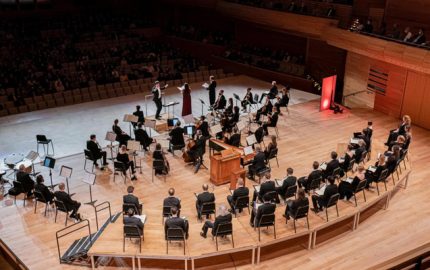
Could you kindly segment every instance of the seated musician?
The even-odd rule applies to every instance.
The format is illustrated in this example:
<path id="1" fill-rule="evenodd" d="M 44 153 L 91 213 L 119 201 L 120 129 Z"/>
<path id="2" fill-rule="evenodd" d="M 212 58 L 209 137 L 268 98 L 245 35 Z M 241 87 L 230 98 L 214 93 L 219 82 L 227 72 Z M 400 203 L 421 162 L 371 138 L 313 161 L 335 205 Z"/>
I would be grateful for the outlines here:
<path id="1" fill-rule="evenodd" d="M 129 208 L 126 215 L 123 220 L 124 225 L 132 225 L 137 226 L 138 229 L 141 235 L 143 232 L 144 225 L 140 218 L 134 216 L 137 214 L 133 208 Z"/>
<path id="2" fill-rule="evenodd" d="M 341 200 L 342 198 L 346 201 L 349 201 L 353 195 L 358 185 L 361 181 L 365 180 L 365 169 L 363 165 L 359 165 L 354 177 L 353 178 L 352 182 L 350 183 L 344 180 L 339 183 L 339 187 L 338 187 Z"/>
<path id="3" fill-rule="evenodd" d="M 281 90 L 282 96 L 282 97 L 277 96 L 277 102 L 275 103 L 275 107 L 277 108 L 280 113 L 281 116 L 282 114 L 280 108 L 283 107 L 287 107 L 289 103 L 290 97 L 290 92 L 289 94 L 290 87 L 288 86 Z"/>
<path id="4" fill-rule="evenodd" d="M 386 166 L 388 170 L 388 175 L 392 174 L 395 170 L 398 162 L 400 158 L 402 153 L 401 149 L 398 145 L 394 145 L 392 149 L 392 152 L 387 153 L 388 156 L 386 160 Z"/>
<path id="5" fill-rule="evenodd" d="M 343 177 L 347 172 L 351 161 L 354 157 L 354 147 L 350 144 L 348 144 L 347 149 L 344 156 L 343 161 L 339 161 L 339 165 L 341 168 L 340 176 Z"/>
<path id="6" fill-rule="evenodd" d="M 378 160 L 375 164 L 375 166 L 376 168 L 374 172 L 367 170 L 365 173 L 365 177 L 367 181 L 366 185 L 366 189 L 369 189 L 372 182 L 377 182 L 380 177 L 383 170 L 387 168 L 386 165 L 386 157 L 383 155 L 379 155 Z"/>
<path id="7" fill-rule="evenodd" d="M 103 158 L 103 166 L 109 165 L 108 164 L 106 158 L 107 154 L 106 151 L 103 151 L 98 143 L 96 139 L 96 135 L 95 134 L 91 134 L 90 136 L 90 140 L 87 141 L 87 143 L 86 148 L 92 153 L 94 160 L 94 164 L 97 168 L 99 166 L 97 162 L 98 159 Z"/>
<path id="8" fill-rule="evenodd" d="M 30 174 L 26 172 L 26 168 L 24 164 L 19 165 L 19 169 L 16 174 L 16 181 L 21 183 L 22 184 L 23 192 L 27 193 L 27 197 L 31 197 L 33 195 L 33 191 L 35 184 L 31 177 L 30 178 Z"/>
<path id="9" fill-rule="evenodd" d="M 134 190 L 134 187 L 132 186 L 128 186 L 127 188 L 127 192 L 128 194 L 123 196 L 123 203 L 126 204 L 133 204 L 135 208 L 138 212 L 136 213 L 140 215 L 142 213 L 143 203 L 142 205 L 139 201 L 139 198 L 133 194 Z"/>
<path id="10" fill-rule="evenodd" d="M 362 139 L 361 138 L 358 142 L 358 146 L 359 146 L 355 151 L 355 161 L 358 165 L 359 164 L 363 156 L 363 155 L 366 151 L 366 144 L 364 140 Z"/>
<path id="11" fill-rule="evenodd" d="M 241 178 L 239 178 L 237 182 L 237 187 L 234 191 L 232 195 L 228 195 L 227 198 L 227 200 L 230 206 L 232 213 L 233 211 L 233 206 L 235 205 L 238 198 L 241 197 L 249 196 L 249 190 L 248 188 L 244 186 L 244 180 Z M 239 213 L 243 212 L 242 211 L 242 209 L 238 209 Z"/>
<path id="12" fill-rule="evenodd" d="M 194 194 L 196 195 L 196 208 L 198 215 L 198 219 L 200 219 L 202 218 L 200 214 L 202 207 L 204 203 L 213 202 L 215 202 L 215 197 L 214 193 L 210 193 L 208 190 L 209 188 L 208 184 L 203 184 L 202 186 L 203 192 L 198 194 Z M 209 216 L 205 217 L 208 218 L 209 218 Z"/>
<path id="13" fill-rule="evenodd" d="M 201 117 L 200 115 L 200 120 L 197 125 L 196 128 L 196 130 L 201 130 L 202 135 L 206 138 L 210 138 L 209 127 L 209 125 L 207 121 L 206 122 L 206 118 L 203 114 Z"/>
<path id="14" fill-rule="evenodd" d="M 206 238 L 208 229 L 211 228 L 213 236 L 217 230 L 219 225 L 225 223 L 230 223 L 232 220 L 232 216 L 227 210 L 226 206 L 224 204 L 220 204 L 222 205 L 219 205 L 217 213 L 218 215 L 215 219 L 215 221 L 213 222 L 209 220 L 205 221 L 205 222 L 200 233 L 200 235 L 204 238 Z"/>
<path id="15" fill-rule="evenodd" d="M 42 175 L 38 175 L 36 178 L 36 182 L 37 182 L 35 186 L 35 190 L 41 193 L 46 201 L 47 203 L 52 204 L 53 202 L 54 196 L 53 192 L 50 191 L 46 185 L 44 185 L 44 179 Z"/>
<path id="16" fill-rule="evenodd" d="M 251 212 L 250 223 L 251 227 L 253 227 L 257 225 L 261 219 L 262 215 L 267 215 L 274 214 L 276 210 L 276 204 L 272 203 L 271 201 L 271 197 L 269 196 L 264 196 L 263 199 L 263 204 L 257 207 L 256 209 L 256 204 L 253 205 L 253 209 Z"/>
<path id="17" fill-rule="evenodd" d="M 233 98 L 229 98 L 227 104 L 227 106 L 225 108 L 224 113 L 228 115 L 229 117 L 232 113 L 233 115 L 233 109 L 234 105 L 233 102 Z"/>
<path id="18" fill-rule="evenodd" d="M 169 164 L 164 154 L 162 149 L 161 144 L 157 143 L 155 149 L 155 150 L 153 153 L 153 159 L 156 160 L 162 160 L 164 163 L 164 169 L 161 170 L 157 169 L 155 171 L 155 175 L 159 174 L 164 175 L 164 174 L 168 174 L 170 167 L 169 169 Z"/>
<path id="19" fill-rule="evenodd" d="M 257 190 L 254 190 L 252 201 L 255 202 L 258 198 L 261 202 L 263 200 L 263 196 L 266 194 L 270 192 L 276 192 L 276 188 L 275 183 L 272 179 L 271 181 L 271 174 L 268 172 L 267 172 L 264 177 L 263 181 L 260 186 L 260 189 L 257 193 Z"/>
<path id="20" fill-rule="evenodd" d="M 224 95 L 224 90 L 220 90 L 219 93 L 218 97 L 214 104 L 213 109 L 216 110 L 221 110 L 225 108 L 226 106 L 226 99 Z"/>
<path id="21" fill-rule="evenodd" d="M 263 141 L 264 137 L 264 130 L 262 126 L 261 126 L 259 127 L 258 127 L 254 134 L 256 139 L 257 144 L 258 143 L 261 143 Z"/>
<path id="22" fill-rule="evenodd" d="M 234 127 L 233 130 L 233 132 L 230 137 L 228 141 L 228 144 L 236 147 L 240 147 L 241 139 L 241 135 L 238 131 L 237 127 Z"/>
<path id="23" fill-rule="evenodd" d="M 406 140 L 404 136 L 403 135 L 399 135 L 396 140 L 397 141 L 390 142 L 388 146 L 388 151 L 392 151 L 393 146 L 397 145 L 402 149 L 406 148 L 405 147 L 405 142 Z"/>
<path id="24" fill-rule="evenodd" d="M 167 233 L 169 228 L 181 228 L 183 231 L 185 235 L 185 238 L 188 239 L 188 234 L 189 226 L 188 221 L 184 218 L 179 217 L 179 213 L 177 208 L 173 207 L 171 210 L 172 217 L 166 219 L 164 228 L 165 232 L 165 236 L 167 240 Z"/>
<path id="25" fill-rule="evenodd" d="M 184 130 L 181 126 L 181 122 L 179 121 L 178 120 L 174 128 L 170 131 L 169 135 L 170 137 L 169 150 L 167 151 L 172 152 L 173 152 L 173 147 L 171 146 L 175 146 L 175 149 L 180 148 L 182 148 L 181 149 L 185 147 L 184 134 Z"/>
<path id="26" fill-rule="evenodd" d="M 327 179 L 328 176 L 332 175 L 334 170 L 340 167 L 339 164 L 339 160 L 337 159 L 338 155 L 335 151 L 332 151 L 330 155 L 331 156 L 331 160 L 326 164 L 326 167 L 324 171 L 323 169 L 323 175 L 324 179 Z"/>
<path id="27" fill-rule="evenodd" d="M 252 180 L 254 180 L 254 177 L 256 173 L 266 168 L 266 158 L 264 152 L 262 152 L 260 146 L 257 146 L 256 149 L 256 154 L 251 164 L 248 168 L 248 178 Z"/>
<path id="28" fill-rule="evenodd" d="M 251 88 L 247 88 L 247 90 L 246 94 L 241 102 L 242 110 L 245 111 L 246 111 L 246 106 L 252 104 L 254 104 L 253 95 L 251 91 L 252 90 Z"/>
<path id="29" fill-rule="evenodd" d="M 328 182 L 329 182 L 324 191 L 323 195 L 318 195 L 316 194 L 312 195 L 313 211 L 316 213 L 323 210 L 323 207 L 326 207 L 327 204 L 332 195 L 334 195 L 338 192 L 338 188 L 336 184 L 335 183 L 335 179 L 332 175 L 328 177 Z"/>
<path id="30" fill-rule="evenodd" d="M 134 113 L 133 111 L 133 115 L 138 117 L 138 122 L 136 123 L 132 123 L 134 128 L 136 128 L 136 127 L 139 123 L 143 124 L 145 121 L 143 111 L 141 111 L 141 109 L 140 105 L 138 105 L 136 106 L 136 110 Z"/>
<path id="31" fill-rule="evenodd" d="M 267 95 L 264 105 L 259 109 L 258 109 L 255 117 L 255 121 L 258 122 L 260 121 L 260 118 L 262 114 L 265 115 L 272 111 L 273 106 L 271 102 L 269 97 Z"/>
<path id="32" fill-rule="evenodd" d="M 157 141 L 156 140 L 150 137 L 147 133 L 142 127 L 142 123 L 139 122 L 137 125 L 138 128 L 134 130 L 135 137 L 136 141 L 139 141 L 145 151 L 148 151 L 148 147 L 153 143 Z"/>
<path id="33" fill-rule="evenodd" d="M 127 151 L 126 145 L 121 145 L 121 146 L 117 155 L 116 160 L 121 162 L 125 165 L 125 169 L 127 170 L 130 168 L 131 168 L 132 174 L 131 180 L 136 180 L 137 178 L 135 175 L 136 171 L 135 170 L 135 165 L 133 161 L 129 159 L 129 155 Z"/>
<path id="34" fill-rule="evenodd" d="M 406 132 L 406 126 L 411 126 L 411 117 L 408 115 L 404 115 L 402 119 L 402 121 L 398 128 L 390 131 L 389 135 L 385 144 L 388 146 L 390 142 L 395 141 L 399 135 L 404 135 Z"/>
<path id="35" fill-rule="evenodd" d="M 276 81 L 272 81 L 272 85 L 271 88 L 268 93 L 263 93 L 259 101 L 260 104 L 265 96 L 266 96 L 270 99 L 274 99 L 278 94 L 278 90 Z"/>
<path id="36" fill-rule="evenodd" d="M 196 138 L 194 146 L 187 152 L 189 156 L 193 158 L 195 160 L 196 164 L 195 173 L 197 173 L 199 169 L 203 162 L 203 156 L 205 152 L 206 140 L 204 136 L 202 136 L 201 132 L 199 129 L 196 133 Z"/>
<path id="37" fill-rule="evenodd" d="M 169 207 L 173 208 L 173 207 L 177 209 L 178 213 L 179 216 L 180 214 L 181 204 L 181 200 L 177 197 L 175 197 L 175 190 L 174 188 L 170 188 L 168 191 L 169 196 L 168 197 L 164 199 L 163 204 L 164 207 L 168 206 Z"/>
<path id="38" fill-rule="evenodd" d="M 232 115 L 230 117 L 228 123 L 230 130 L 239 122 L 240 114 L 240 110 L 238 106 L 234 106 Z"/>
<path id="39" fill-rule="evenodd" d="M 274 151 L 272 150 L 277 149 L 277 140 L 276 136 L 272 135 L 270 138 L 271 140 L 270 142 L 264 151 L 264 153 L 267 161 L 268 157 L 269 158 L 271 151 Z"/>
<path id="40" fill-rule="evenodd" d="M 119 145 L 127 145 L 128 140 L 130 140 L 131 139 L 129 135 L 123 131 L 122 130 L 119 126 L 118 124 L 119 120 L 117 119 L 115 119 L 112 128 L 113 131 L 117 136 L 116 140 L 121 144 Z"/>
<path id="41" fill-rule="evenodd" d="M 305 192 L 303 189 L 299 189 L 297 193 L 297 199 L 293 200 L 288 200 L 286 201 L 286 205 L 285 214 L 283 215 L 286 219 L 286 221 L 290 219 L 290 216 L 294 216 L 299 208 L 302 207 L 309 207 L 309 199 L 306 197 Z"/>
<path id="42" fill-rule="evenodd" d="M 314 161 L 312 166 L 313 168 L 312 172 L 306 177 L 301 177 L 298 179 L 298 183 L 300 188 L 304 188 L 307 193 L 310 189 L 310 186 L 313 180 L 316 179 L 321 178 L 322 181 L 322 173 L 320 169 L 318 168 L 320 167 L 319 162 L 315 161 Z"/>
<path id="43" fill-rule="evenodd" d="M 293 176 L 293 169 L 289 167 L 288 169 L 287 167 L 287 174 L 283 181 L 282 186 L 276 188 L 277 193 L 283 198 L 286 193 L 288 188 L 292 186 L 296 185 L 297 181 L 297 177 Z"/>
<path id="44" fill-rule="evenodd" d="M 54 197 L 55 195 L 56 200 L 63 202 L 64 206 L 66 207 L 67 211 L 71 211 L 70 218 L 74 218 L 77 222 L 82 221 L 81 215 L 78 212 L 79 209 L 81 205 L 81 203 L 74 200 L 73 200 L 67 192 L 65 192 L 65 183 L 61 183 L 57 186 L 59 187 L 59 191 L 54 192 Z"/>
<path id="45" fill-rule="evenodd" d="M 272 110 L 274 111 L 271 113 L 269 113 L 267 121 L 265 123 L 264 122 L 262 126 L 266 136 L 267 134 L 268 136 L 268 127 L 276 127 L 279 116 L 279 111 L 275 106 Z"/>

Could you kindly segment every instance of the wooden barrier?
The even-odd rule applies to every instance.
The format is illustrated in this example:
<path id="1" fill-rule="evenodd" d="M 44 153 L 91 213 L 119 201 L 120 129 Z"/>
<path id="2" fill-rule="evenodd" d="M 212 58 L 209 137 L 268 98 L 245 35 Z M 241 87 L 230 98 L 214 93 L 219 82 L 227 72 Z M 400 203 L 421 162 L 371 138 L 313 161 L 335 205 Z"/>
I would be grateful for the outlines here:
<path id="1" fill-rule="evenodd" d="M 344 233 L 350 230 L 352 231 L 356 229 L 357 212 L 352 213 L 328 222 L 318 227 L 314 228 L 313 233 L 312 248 L 316 248 L 320 244 L 327 241 L 332 240 Z"/>

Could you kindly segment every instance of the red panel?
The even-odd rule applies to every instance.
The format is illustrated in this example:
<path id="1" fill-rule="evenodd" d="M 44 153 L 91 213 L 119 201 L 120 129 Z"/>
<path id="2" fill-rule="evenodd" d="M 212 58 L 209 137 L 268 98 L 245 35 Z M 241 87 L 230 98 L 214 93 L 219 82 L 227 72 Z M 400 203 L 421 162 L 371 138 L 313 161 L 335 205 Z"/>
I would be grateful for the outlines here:
<path id="1" fill-rule="evenodd" d="M 323 79 L 322 91 L 321 96 L 320 107 L 320 111 L 326 110 L 330 108 L 331 103 L 333 102 L 335 93 L 336 85 L 336 81 L 337 75 L 332 75 L 334 76 L 327 77 Z"/>

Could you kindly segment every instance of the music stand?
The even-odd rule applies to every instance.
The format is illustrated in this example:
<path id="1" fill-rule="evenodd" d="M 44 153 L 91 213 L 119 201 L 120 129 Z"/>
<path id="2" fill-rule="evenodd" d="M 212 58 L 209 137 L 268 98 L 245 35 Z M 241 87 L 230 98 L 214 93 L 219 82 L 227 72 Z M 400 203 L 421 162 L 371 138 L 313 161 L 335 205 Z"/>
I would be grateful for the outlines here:
<path id="1" fill-rule="evenodd" d="M 172 107 L 172 117 L 174 117 L 175 113 L 175 105 L 177 105 L 180 103 L 178 102 L 169 102 L 169 103 L 162 106 L 165 108 L 167 108 L 167 117 L 170 118 L 171 118 L 170 111 L 170 107 Z"/>
<path id="2" fill-rule="evenodd" d="M 251 146 L 257 143 L 256 136 L 255 138 L 255 134 L 251 134 L 250 136 L 246 137 L 246 141 L 249 146 Z"/>
<path id="3" fill-rule="evenodd" d="M 36 174 L 34 166 L 34 162 L 39 156 L 39 154 L 38 153 L 34 151 L 30 151 L 25 158 L 26 159 L 32 162 L 31 163 L 33 174 L 31 174 L 35 176 L 40 173 L 38 171 Z"/>
<path id="4" fill-rule="evenodd" d="M 233 93 L 233 95 L 235 99 L 235 104 L 237 107 L 237 101 L 240 101 L 241 102 L 240 98 L 237 94 Z"/>
<path id="5" fill-rule="evenodd" d="M 199 98 L 199 100 L 201 103 L 201 113 L 202 117 L 204 114 L 204 105 L 206 105 L 204 101 L 203 100 Z"/>
<path id="6" fill-rule="evenodd" d="M 67 192 L 70 196 L 72 196 L 75 194 L 70 194 L 69 188 L 69 184 L 68 180 L 71 176 L 72 174 L 72 170 L 74 170 L 70 167 L 62 165 L 60 171 L 60 176 L 65 177 L 66 180 Z"/>
<path id="7" fill-rule="evenodd" d="M 43 166 L 49 168 L 49 172 L 50 180 L 51 183 L 50 188 L 53 190 L 57 184 L 55 185 L 53 184 L 52 175 L 52 169 L 53 169 L 55 165 L 55 161 L 57 161 L 53 158 L 48 156 L 46 156 L 43 162 Z"/>
<path id="8" fill-rule="evenodd" d="M 124 123 L 125 122 L 128 122 L 129 124 L 130 137 L 131 136 L 132 136 L 131 128 L 132 124 L 133 123 L 137 123 L 139 119 L 138 116 L 131 114 L 125 114 L 123 118 Z"/>
<path id="9" fill-rule="evenodd" d="M 131 140 L 130 139 L 127 143 L 127 149 L 129 149 L 133 158 L 135 166 L 135 168 L 139 168 L 140 170 L 140 174 L 142 174 L 141 158 L 140 161 L 140 166 L 137 166 L 136 160 L 137 152 L 138 151 L 139 151 L 141 146 L 139 141 Z"/>
<path id="10" fill-rule="evenodd" d="M 89 186 L 90 198 L 90 202 L 86 202 L 85 204 L 90 205 L 94 207 L 94 203 L 95 204 L 97 200 L 93 200 L 92 197 L 92 191 L 91 187 L 95 184 L 96 176 L 96 174 L 87 172 L 87 174 L 83 180 L 82 180 L 83 182 L 88 184 Z"/>
<path id="11" fill-rule="evenodd" d="M 111 158 L 108 158 L 113 161 L 114 160 L 113 153 L 113 142 L 117 141 L 116 140 L 117 135 L 113 132 L 108 131 L 106 134 L 105 139 L 105 140 L 110 141 L 110 145 L 109 145 L 106 147 L 110 148 L 111 156 Z"/>
<path id="12" fill-rule="evenodd" d="M 152 134 L 151 133 L 152 129 L 154 129 L 155 131 L 156 125 L 156 120 L 145 119 L 144 126 L 150 128 L 150 138 Z"/>

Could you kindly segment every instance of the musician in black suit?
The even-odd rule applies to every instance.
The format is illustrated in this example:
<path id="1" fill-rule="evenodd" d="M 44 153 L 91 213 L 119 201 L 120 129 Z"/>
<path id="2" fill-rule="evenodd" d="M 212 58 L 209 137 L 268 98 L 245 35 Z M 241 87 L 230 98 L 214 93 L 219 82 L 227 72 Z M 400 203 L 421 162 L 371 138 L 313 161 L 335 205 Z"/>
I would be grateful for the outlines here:
<path id="1" fill-rule="evenodd" d="M 253 227 L 258 224 L 261 219 L 262 216 L 265 215 L 274 214 L 276 209 L 276 204 L 271 203 L 271 199 L 270 196 L 264 196 L 263 199 L 263 204 L 258 207 L 258 209 L 256 209 L 256 204 L 254 204 L 253 209 L 251 213 L 250 222 L 251 227 Z"/>
<path id="2" fill-rule="evenodd" d="M 48 187 L 44 185 L 44 179 L 42 175 L 38 175 L 36 178 L 37 185 L 36 183 L 35 188 L 35 190 L 41 193 L 45 199 L 49 204 L 51 204 L 53 203 L 54 195 L 48 188 Z"/>
<path id="3" fill-rule="evenodd" d="M 187 220 L 178 216 L 178 209 L 174 207 L 171 210 L 172 217 L 166 219 L 164 228 L 165 230 L 165 235 L 167 240 L 167 232 L 169 228 L 181 228 L 183 231 L 185 235 L 185 238 L 188 239 L 188 235 L 189 225 Z"/>
<path id="4" fill-rule="evenodd" d="M 218 97 L 213 106 L 213 109 L 216 110 L 220 110 L 225 108 L 227 103 L 226 99 L 224 95 L 224 90 L 220 90 L 218 96 Z"/>
<path id="5" fill-rule="evenodd" d="M 66 207 L 67 211 L 72 211 L 69 218 L 73 218 L 77 220 L 78 221 L 82 221 L 81 217 L 79 213 L 77 213 L 81 205 L 81 203 L 76 201 L 71 198 L 69 194 L 64 191 L 65 189 L 65 184 L 63 183 L 58 184 L 59 190 L 54 193 L 56 200 L 63 202 L 64 206 Z"/>
<path id="6" fill-rule="evenodd" d="M 293 200 L 288 200 L 286 203 L 286 207 L 284 216 L 286 219 L 286 221 L 290 219 L 290 216 L 294 216 L 299 208 L 302 207 L 309 207 L 309 201 L 307 197 L 305 196 L 305 192 L 303 189 L 299 189 L 297 193 L 298 195 L 297 199 Z"/>
<path id="7" fill-rule="evenodd" d="M 230 130 L 239 122 L 240 114 L 240 110 L 238 106 L 234 106 L 233 108 L 233 112 L 229 118 L 228 123 L 228 128 L 226 129 Z"/>
<path id="8" fill-rule="evenodd" d="M 263 115 L 267 115 L 268 113 L 272 111 L 273 107 L 272 103 L 271 102 L 269 97 L 267 96 L 264 104 L 261 108 L 257 110 L 255 118 L 255 121 L 258 122 L 260 121 L 260 117 L 263 113 Z"/>
<path id="9" fill-rule="evenodd" d="M 358 142 L 359 147 L 355 150 L 355 163 L 359 164 L 361 160 L 362 157 L 366 150 L 366 144 L 364 140 L 362 139 L 361 138 Z"/>
<path id="10" fill-rule="evenodd" d="M 205 152 L 206 146 L 206 139 L 202 134 L 200 129 L 196 133 L 196 137 L 194 146 L 188 151 L 188 154 L 192 157 L 193 157 L 196 162 L 195 166 L 195 173 L 197 173 L 201 166 L 203 162 L 203 157 Z"/>
<path id="11" fill-rule="evenodd" d="M 254 134 L 256 139 L 257 144 L 258 143 L 261 143 L 263 141 L 264 137 L 264 128 L 261 126 L 259 126 L 255 132 Z M 254 145 L 253 146 L 254 148 Z"/>
<path id="12" fill-rule="evenodd" d="M 279 116 L 279 112 L 277 108 L 275 107 L 271 110 L 273 110 L 273 113 L 269 114 L 268 119 L 262 126 L 266 136 L 267 134 L 268 136 L 268 127 L 276 127 Z"/>
<path id="13" fill-rule="evenodd" d="M 124 225 L 133 225 L 137 226 L 140 233 L 141 234 L 143 234 L 143 229 L 144 225 L 140 218 L 136 217 L 134 217 L 135 213 L 135 211 L 133 208 L 129 208 L 127 212 L 127 216 L 124 217 L 123 221 Z"/>
<path id="14" fill-rule="evenodd" d="M 252 104 L 254 104 L 253 95 L 251 91 L 252 90 L 251 88 L 247 88 L 247 90 L 246 94 L 241 102 L 242 110 L 245 111 L 246 111 L 246 106 Z"/>
<path id="15" fill-rule="evenodd" d="M 326 168 L 323 172 L 323 175 L 324 179 L 327 179 L 328 176 L 332 175 L 334 170 L 340 167 L 339 160 L 337 159 L 338 155 L 335 151 L 332 151 L 331 154 L 331 161 L 328 162 L 326 166 Z"/>
<path id="16" fill-rule="evenodd" d="M 207 89 L 209 92 L 209 98 L 210 104 L 212 107 L 215 103 L 216 95 L 216 88 L 217 84 L 215 80 L 214 76 L 210 76 L 209 81 L 209 85 Z"/>
<path id="17" fill-rule="evenodd" d="M 164 168 L 159 170 L 160 169 L 156 169 L 155 171 L 155 175 L 160 174 L 168 174 L 168 173 L 170 169 L 169 163 L 166 158 L 164 154 L 162 149 L 161 144 L 157 143 L 155 149 L 155 150 L 153 153 L 153 159 L 156 160 L 162 160 L 164 164 Z"/>
<path id="18" fill-rule="evenodd" d="M 173 196 L 175 195 L 175 190 L 174 188 L 170 188 L 168 191 L 169 196 L 163 200 L 163 206 L 174 207 L 178 210 L 178 215 L 180 215 L 181 204 L 181 200 L 177 197 Z"/>
<path id="19" fill-rule="evenodd" d="M 249 190 L 248 188 L 244 186 L 244 182 L 242 178 L 239 178 L 237 182 L 237 187 L 234 191 L 232 195 L 228 195 L 227 198 L 227 200 L 231 208 L 231 211 L 233 211 L 233 207 L 239 197 L 249 196 Z M 242 212 L 242 209 L 239 209 L 239 212 Z"/>
<path id="20" fill-rule="evenodd" d="M 277 193 L 283 198 L 286 193 L 287 189 L 292 186 L 296 185 L 297 181 L 297 177 L 293 176 L 293 169 L 289 167 L 288 169 L 287 167 L 287 175 L 283 181 L 282 186 L 276 188 Z"/>
<path id="21" fill-rule="evenodd" d="M 335 183 L 335 179 L 333 176 L 329 176 L 328 179 L 329 184 L 326 187 L 322 196 L 316 194 L 312 195 L 313 208 L 312 210 L 316 213 L 323 210 L 323 207 L 325 207 L 329 201 L 329 200 L 333 194 L 334 195 L 339 192 L 338 191 L 338 187 Z"/>
<path id="22" fill-rule="evenodd" d="M 411 126 L 411 117 L 408 115 L 404 115 L 402 118 L 402 122 L 400 123 L 399 128 L 395 129 L 390 131 L 389 135 L 385 144 L 388 146 L 389 143 L 396 140 L 399 135 L 405 135 L 406 133 L 406 128 L 407 126 Z"/>
<path id="23" fill-rule="evenodd" d="M 304 188 L 307 193 L 310 189 L 310 186 L 313 180 L 316 179 L 320 178 L 322 181 L 322 173 L 320 169 L 319 168 L 319 163 L 316 161 L 314 161 L 312 166 L 313 168 L 312 172 L 306 177 L 300 177 L 298 180 L 298 184 L 300 188 Z"/>
<path id="24" fill-rule="evenodd" d="M 258 145 L 256 148 L 256 154 L 253 160 L 251 165 L 249 165 L 248 172 L 248 178 L 251 178 L 249 179 L 254 180 L 254 177 L 257 172 L 265 168 L 266 168 L 266 157 L 264 153 L 265 152 L 262 152 L 260 147 Z"/>
<path id="25" fill-rule="evenodd" d="M 376 168 L 374 172 L 367 170 L 365 173 L 365 179 L 367 180 L 366 185 L 366 189 L 369 189 L 371 183 L 376 181 L 380 178 L 382 171 L 386 169 L 387 168 L 386 165 L 385 159 L 386 159 L 384 155 L 379 155 L 378 160 L 375 164 Z"/>
<path id="26" fill-rule="evenodd" d="M 182 148 L 185 147 L 184 134 L 184 130 L 181 126 L 181 122 L 179 121 L 177 121 L 175 128 L 172 129 L 169 134 L 170 138 L 169 148 L 168 152 L 173 152 L 172 146 L 178 147 Z"/>
<path id="27" fill-rule="evenodd" d="M 290 97 L 289 93 L 290 87 L 288 86 L 281 90 L 282 94 L 282 97 L 277 96 L 277 102 L 275 103 L 275 107 L 277 108 L 280 113 L 281 116 L 282 114 L 280 108 L 283 107 L 287 107 L 289 103 Z"/>
<path id="28" fill-rule="evenodd" d="M 206 122 L 206 118 L 203 114 L 201 117 L 200 115 L 200 121 L 196 130 L 201 130 L 202 135 L 206 138 L 209 138 L 210 136 L 209 129 L 209 125 L 207 121 Z"/>
<path id="29" fill-rule="evenodd" d="M 136 106 L 136 110 L 137 111 L 133 112 L 133 115 L 138 117 L 138 122 L 136 123 L 132 123 L 135 129 L 138 124 L 139 123 L 143 124 L 145 120 L 144 117 L 143 111 L 141 111 L 141 109 L 140 105 L 138 105 Z"/>
<path id="30" fill-rule="evenodd" d="M 224 114 L 225 114 L 230 117 L 233 113 L 233 109 L 234 105 L 233 102 L 233 98 L 229 98 L 227 102 L 227 106 L 225 107 Z"/>
<path id="31" fill-rule="evenodd" d="M 128 170 L 130 167 L 132 172 L 131 180 L 136 180 L 137 178 L 135 175 L 136 171 L 135 170 L 135 165 L 133 160 L 130 160 L 126 145 L 121 145 L 121 146 L 116 157 L 116 160 L 123 163 L 125 165 L 125 169 Z"/>
<path id="32" fill-rule="evenodd" d="M 147 133 L 142 127 L 142 123 L 139 122 L 137 125 L 138 128 L 134 130 L 135 137 L 136 141 L 139 141 L 141 145 L 142 145 L 145 151 L 148 151 L 148 147 L 153 143 L 157 141 L 156 140 L 150 137 Z"/>
<path id="33" fill-rule="evenodd" d="M 208 229 L 211 228 L 212 230 L 212 236 L 213 234 L 214 236 L 218 229 L 218 225 L 225 223 L 231 223 L 232 219 L 232 215 L 228 212 L 226 206 L 222 203 L 218 208 L 218 216 L 216 217 L 214 223 L 209 220 L 207 220 L 204 224 L 200 233 L 200 235 L 204 238 L 206 238 Z"/>
<path id="34" fill-rule="evenodd" d="M 25 170 L 26 169 L 24 164 L 20 164 L 19 169 L 16 174 L 16 181 L 21 183 L 22 184 L 23 192 L 27 193 L 27 197 L 29 197 L 33 195 L 33 191 L 35 183 L 34 182 L 30 176 Z"/>
<path id="35" fill-rule="evenodd" d="M 241 136 L 239 132 L 238 131 L 237 127 L 234 127 L 233 129 L 233 133 L 228 140 L 228 144 L 236 147 L 240 147 Z"/>
<path id="36" fill-rule="evenodd" d="M 104 166 L 108 165 L 106 158 L 107 154 L 106 151 L 103 151 L 98 143 L 96 139 L 96 135 L 95 134 L 91 134 L 90 136 L 90 140 L 87 141 L 87 143 L 86 148 L 92 153 L 94 160 L 94 164 L 97 168 L 98 166 L 97 160 L 101 158 L 103 158 L 103 164 Z"/>
<path id="37" fill-rule="evenodd" d="M 152 89 L 153 96 L 153 100 L 156 105 L 157 108 L 155 116 L 156 119 L 161 119 L 160 114 L 160 113 L 162 109 L 162 95 L 161 90 L 163 90 L 168 87 L 168 84 L 162 87 L 160 86 L 160 82 L 156 80 Z"/>
<path id="38" fill-rule="evenodd" d="M 118 124 L 119 120 L 117 119 L 115 119 L 112 128 L 113 132 L 117 135 L 116 139 L 120 144 L 121 145 L 127 145 L 128 140 L 130 140 L 131 139 L 129 135 L 123 131 L 122 130 L 119 126 Z"/>
<path id="39" fill-rule="evenodd" d="M 142 212 L 142 208 L 143 206 L 144 205 L 139 202 L 139 198 L 137 196 L 133 195 L 134 189 L 134 187 L 132 186 L 128 186 L 127 188 L 127 192 L 128 194 L 123 196 L 123 203 L 132 204 L 133 204 L 138 211 L 139 216 Z"/>
<path id="40" fill-rule="evenodd" d="M 257 199 L 257 198 L 261 201 L 263 201 L 263 198 L 267 193 L 272 192 L 276 192 L 276 189 L 275 182 L 271 180 L 271 174 L 268 172 L 267 172 L 258 192 L 256 191 L 258 190 L 254 190 L 253 198 L 252 200 L 254 203 Z M 276 199 L 277 196 L 276 196 L 272 199 Z M 278 201 L 279 199 L 275 200 Z"/>
<path id="41" fill-rule="evenodd" d="M 278 94 L 278 90 L 276 81 L 272 81 L 272 84 L 270 89 L 268 93 L 263 93 L 261 97 L 259 102 L 261 103 L 264 97 L 266 96 L 270 99 L 274 99 Z"/>
<path id="42" fill-rule="evenodd" d="M 196 203 L 196 208 L 198 215 L 198 219 L 202 219 L 201 218 L 200 212 L 203 205 L 203 203 L 214 202 L 215 202 L 215 198 L 214 194 L 209 192 L 208 189 L 209 188 L 208 184 L 203 184 L 202 186 L 203 192 L 198 194 L 195 194 L 197 198 Z M 208 216 L 207 217 L 208 219 Z"/>

